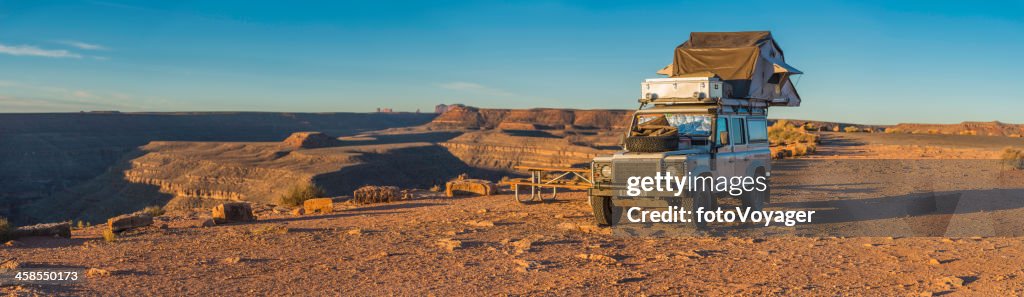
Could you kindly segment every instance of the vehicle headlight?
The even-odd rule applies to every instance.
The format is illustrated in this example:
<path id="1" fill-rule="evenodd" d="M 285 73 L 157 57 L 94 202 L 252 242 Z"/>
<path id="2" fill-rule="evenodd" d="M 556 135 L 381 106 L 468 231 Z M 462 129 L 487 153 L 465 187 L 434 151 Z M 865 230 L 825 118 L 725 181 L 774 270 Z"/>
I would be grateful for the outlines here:
<path id="1" fill-rule="evenodd" d="M 612 167 L 613 166 L 605 164 L 607 165 L 601 165 L 599 172 L 602 177 L 604 177 L 608 178 L 612 177 Z"/>

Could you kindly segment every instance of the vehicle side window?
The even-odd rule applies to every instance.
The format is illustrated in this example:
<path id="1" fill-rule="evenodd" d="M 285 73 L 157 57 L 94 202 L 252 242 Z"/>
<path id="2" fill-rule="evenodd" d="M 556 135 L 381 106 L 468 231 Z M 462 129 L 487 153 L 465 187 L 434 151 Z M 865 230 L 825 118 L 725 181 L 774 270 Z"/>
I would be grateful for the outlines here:
<path id="1" fill-rule="evenodd" d="M 730 142 L 724 142 L 719 135 L 721 135 L 721 132 L 728 132 L 728 118 L 720 117 L 717 120 L 716 138 L 716 142 L 717 146 L 728 145 Z M 732 138 L 731 134 L 728 138 Z"/>
<path id="2" fill-rule="evenodd" d="M 744 122 L 745 120 L 741 118 L 734 118 L 733 121 L 729 137 L 731 142 L 734 144 L 746 144 L 746 126 Z"/>
<path id="3" fill-rule="evenodd" d="M 752 119 L 748 121 L 749 139 L 751 143 L 760 143 L 768 141 L 768 137 L 766 120 L 762 119 Z"/>

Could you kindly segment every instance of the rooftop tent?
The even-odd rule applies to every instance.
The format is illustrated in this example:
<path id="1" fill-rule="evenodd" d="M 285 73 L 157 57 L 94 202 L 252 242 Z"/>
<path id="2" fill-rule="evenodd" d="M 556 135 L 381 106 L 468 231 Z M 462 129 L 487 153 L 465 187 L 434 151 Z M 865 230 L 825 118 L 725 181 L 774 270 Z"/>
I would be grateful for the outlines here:
<path id="1" fill-rule="evenodd" d="M 725 97 L 759 99 L 769 101 L 774 106 L 800 106 L 800 98 L 789 78 L 793 74 L 803 74 L 799 70 L 785 63 L 783 52 L 778 46 L 768 31 L 755 31 L 753 32 L 693 32 L 688 40 L 676 48 L 672 64 L 658 71 L 658 73 L 674 77 L 685 77 L 700 73 L 711 73 L 718 76 L 728 84 Z"/>

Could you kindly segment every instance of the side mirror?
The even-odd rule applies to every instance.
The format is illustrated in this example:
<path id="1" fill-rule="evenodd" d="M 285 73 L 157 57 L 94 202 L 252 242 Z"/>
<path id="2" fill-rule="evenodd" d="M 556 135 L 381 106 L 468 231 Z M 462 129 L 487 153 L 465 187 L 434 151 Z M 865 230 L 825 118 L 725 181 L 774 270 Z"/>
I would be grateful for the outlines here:
<path id="1" fill-rule="evenodd" d="M 719 142 L 722 146 L 727 145 L 730 143 L 729 140 L 729 136 L 728 132 L 724 131 L 720 132 L 719 133 Z"/>

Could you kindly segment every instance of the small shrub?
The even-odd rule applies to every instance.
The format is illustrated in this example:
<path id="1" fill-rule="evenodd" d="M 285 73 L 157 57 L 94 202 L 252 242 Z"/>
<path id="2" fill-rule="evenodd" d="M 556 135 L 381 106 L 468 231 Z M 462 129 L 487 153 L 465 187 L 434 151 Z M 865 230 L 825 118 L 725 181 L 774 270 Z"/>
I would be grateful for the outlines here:
<path id="1" fill-rule="evenodd" d="M 803 156 L 807 155 L 807 148 L 805 145 L 801 144 L 797 144 L 792 147 L 792 155 L 795 156 Z"/>
<path id="2" fill-rule="evenodd" d="M 155 206 L 151 206 L 145 207 L 142 211 L 142 212 L 151 216 L 152 217 L 156 217 L 165 214 L 165 210 L 161 206 L 157 206 L 153 205 Z"/>
<path id="3" fill-rule="evenodd" d="M 854 126 L 848 126 L 844 128 L 844 131 L 848 133 L 859 132 L 861 131 L 858 127 Z"/>
<path id="4" fill-rule="evenodd" d="M 352 201 L 358 203 L 371 203 L 390 202 L 399 200 L 400 196 L 399 188 L 392 186 L 363 186 L 353 192 L 353 197 Z"/>
<path id="5" fill-rule="evenodd" d="M 111 243 L 116 241 L 116 235 L 113 231 L 113 230 L 109 228 L 105 228 L 103 231 L 103 237 L 105 242 Z"/>
<path id="6" fill-rule="evenodd" d="M 319 187 L 311 183 L 308 183 L 303 185 L 298 185 L 291 188 L 289 192 L 279 197 L 278 201 L 279 205 L 290 206 L 298 206 L 303 204 L 307 200 L 325 196 L 325 192 Z"/>
<path id="7" fill-rule="evenodd" d="M 1003 162 L 1013 168 L 1020 170 L 1024 170 L 1024 150 L 1020 149 L 1011 148 L 1007 147 L 1009 148 L 1005 148 L 1001 156 Z"/>
<path id="8" fill-rule="evenodd" d="M 428 189 L 432 192 L 440 192 L 441 190 L 440 186 L 439 185 L 435 185 Z"/>
<path id="9" fill-rule="evenodd" d="M 77 229 L 83 229 L 87 226 L 85 226 L 85 222 L 81 220 L 80 219 L 77 223 Z"/>
<path id="10" fill-rule="evenodd" d="M 786 121 L 780 120 L 768 128 L 769 139 L 770 145 L 782 145 L 798 143 L 812 143 L 818 141 L 818 136 L 807 132 L 801 128 L 797 128 L 790 124 Z"/>
<path id="11" fill-rule="evenodd" d="M 11 231 L 12 227 L 7 219 L 3 217 L 0 217 L 0 240 L 5 241 L 9 240 L 10 238 Z"/>
<path id="12" fill-rule="evenodd" d="M 813 144 L 808 144 L 801 143 L 793 145 L 792 150 L 792 155 L 795 156 L 805 156 L 810 154 L 814 152 L 815 148 Z"/>

